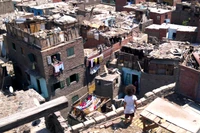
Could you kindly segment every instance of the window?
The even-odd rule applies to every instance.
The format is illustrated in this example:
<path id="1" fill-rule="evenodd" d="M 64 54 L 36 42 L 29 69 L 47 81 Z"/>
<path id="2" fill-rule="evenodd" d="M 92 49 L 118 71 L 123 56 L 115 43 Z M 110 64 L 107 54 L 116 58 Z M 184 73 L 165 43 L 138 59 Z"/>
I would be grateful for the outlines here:
<path id="1" fill-rule="evenodd" d="M 21 46 L 21 54 L 25 55 L 24 54 L 24 50 Z"/>
<path id="2" fill-rule="evenodd" d="M 176 39 L 176 33 L 174 33 L 173 32 L 172 37 L 173 40 Z"/>
<path id="3" fill-rule="evenodd" d="M 157 16 L 157 20 L 160 20 L 160 16 Z"/>
<path id="4" fill-rule="evenodd" d="M 59 62 L 60 60 L 61 62 L 61 53 L 59 51 L 59 53 L 49 56 L 47 56 L 47 62 L 49 65 L 53 63 L 55 64 Z"/>
<path id="5" fill-rule="evenodd" d="M 42 94 L 41 87 L 39 79 L 37 79 L 37 84 L 38 88 L 37 92 L 40 94 Z"/>
<path id="6" fill-rule="evenodd" d="M 74 74 L 72 75 L 68 78 L 66 79 L 67 85 L 68 86 L 73 82 L 78 82 L 79 80 L 79 74 Z"/>
<path id="7" fill-rule="evenodd" d="M 16 50 L 16 46 L 15 43 L 12 43 L 12 47 L 15 51 Z"/>
<path id="8" fill-rule="evenodd" d="M 168 14 L 166 14 L 165 17 L 166 20 L 168 18 Z"/>
<path id="9" fill-rule="evenodd" d="M 76 95 L 72 97 L 72 103 L 76 102 L 79 98 L 79 97 L 80 96 Z"/>
<path id="10" fill-rule="evenodd" d="M 70 47 L 72 48 L 68 48 L 67 51 L 67 57 L 69 57 L 73 55 L 74 55 L 74 47 Z"/>
<path id="11" fill-rule="evenodd" d="M 28 55 L 30 62 L 36 62 L 36 58 L 34 54 L 32 53 L 30 54 L 28 54 Z"/>
<path id="12" fill-rule="evenodd" d="M 65 87 L 65 82 L 63 81 L 59 81 L 61 82 L 58 82 L 53 85 L 53 89 L 55 90 L 59 88 L 62 89 Z"/>

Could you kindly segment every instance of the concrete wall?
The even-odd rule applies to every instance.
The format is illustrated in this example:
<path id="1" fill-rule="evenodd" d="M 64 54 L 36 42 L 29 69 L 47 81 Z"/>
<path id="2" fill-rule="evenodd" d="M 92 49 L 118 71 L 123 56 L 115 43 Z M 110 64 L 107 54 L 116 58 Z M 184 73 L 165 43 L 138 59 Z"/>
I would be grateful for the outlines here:
<path id="1" fill-rule="evenodd" d="M 0 14 L 4 14 L 14 12 L 14 8 L 13 4 L 11 0 L 6 0 L 8 1 L 4 1 L 0 2 Z"/>
<path id="2" fill-rule="evenodd" d="M 174 75 L 171 76 L 167 75 L 160 75 L 152 74 L 142 73 L 141 76 L 141 87 L 139 96 L 143 96 L 144 94 L 145 93 L 149 91 L 153 91 L 152 90 L 160 87 L 165 85 L 173 83 L 177 81 L 178 69 L 175 69 L 174 71 Z"/>

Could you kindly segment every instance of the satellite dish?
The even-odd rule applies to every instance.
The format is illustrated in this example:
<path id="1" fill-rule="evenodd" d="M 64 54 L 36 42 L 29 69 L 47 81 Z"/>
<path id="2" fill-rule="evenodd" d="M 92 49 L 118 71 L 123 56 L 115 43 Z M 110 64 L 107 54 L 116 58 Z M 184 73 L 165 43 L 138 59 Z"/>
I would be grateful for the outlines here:
<path id="1" fill-rule="evenodd" d="M 13 93 L 14 91 L 12 86 L 9 86 L 9 89 L 10 93 Z"/>
<path id="2" fill-rule="evenodd" d="M 36 98 L 32 99 L 34 100 L 34 104 L 37 106 L 41 105 L 40 104 L 39 102 Z"/>

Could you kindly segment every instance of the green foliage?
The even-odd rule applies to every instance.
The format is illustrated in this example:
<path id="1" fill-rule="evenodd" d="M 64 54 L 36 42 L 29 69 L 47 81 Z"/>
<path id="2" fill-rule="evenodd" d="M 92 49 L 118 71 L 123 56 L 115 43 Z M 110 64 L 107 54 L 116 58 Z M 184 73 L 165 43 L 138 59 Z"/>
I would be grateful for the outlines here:
<path id="1" fill-rule="evenodd" d="M 182 23 L 182 25 L 187 26 L 188 22 L 188 20 L 184 20 Z"/>

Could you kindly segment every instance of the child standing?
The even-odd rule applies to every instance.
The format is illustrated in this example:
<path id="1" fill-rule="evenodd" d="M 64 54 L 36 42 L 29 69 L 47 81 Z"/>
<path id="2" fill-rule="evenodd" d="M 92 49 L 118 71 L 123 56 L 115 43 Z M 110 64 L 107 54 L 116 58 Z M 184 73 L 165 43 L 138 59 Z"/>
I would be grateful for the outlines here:
<path id="1" fill-rule="evenodd" d="M 131 124 L 136 110 L 137 108 L 137 102 L 136 104 L 137 97 L 135 96 L 136 88 L 135 86 L 131 84 L 131 85 L 126 86 L 125 90 L 126 92 L 126 96 L 124 98 L 124 109 L 125 119 L 125 123 L 128 123 L 128 119 L 130 116 L 130 121 L 129 121 Z"/>

